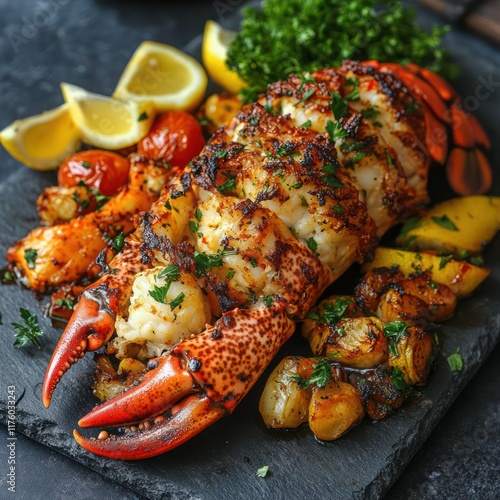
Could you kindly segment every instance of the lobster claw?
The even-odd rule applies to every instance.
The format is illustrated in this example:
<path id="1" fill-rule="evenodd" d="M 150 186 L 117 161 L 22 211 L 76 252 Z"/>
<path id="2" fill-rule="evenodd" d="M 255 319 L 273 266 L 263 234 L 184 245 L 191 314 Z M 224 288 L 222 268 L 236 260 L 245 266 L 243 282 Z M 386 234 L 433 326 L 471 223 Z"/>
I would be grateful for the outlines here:
<path id="1" fill-rule="evenodd" d="M 82 293 L 73 313 L 54 351 L 46 372 L 42 388 L 42 400 L 45 407 L 49 407 L 53 392 L 66 371 L 82 357 L 88 351 L 94 351 L 104 346 L 114 332 L 116 315 L 129 300 L 131 285 L 136 273 L 147 268 L 146 264 L 141 263 L 141 255 L 139 251 L 139 242 L 130 236 L 126 240 L 123 251 L 114 258 L 110 265 L 117 272 L 105 275 Z"/>
<path id="2" fill-rule="evenodd" d="M 234 309 L 223 316 L 211 327 L 198 335 L 182 341 L 167 355 L 150 363 L 151 370 L 147 372 L 140 384 L 118 395 L 94 409 L 78 422 L 81 427 L 118 426 L 141 422 L 138 430 L 133 430 L 119 436 L 113 435 L 101 439 L 87 438 L 75 431 L 75 438 L 79 444 L 89 451 L 105 457 L 125 460 L 147 458 L 166 452 L 185 442 L 223 416 L 232 412 L 242 398 L 246 395 L 280 348 L 293 333 L 295 326 L 285 313 L 285 303 L 276 302 L 272 307 L 253 310 Z"/>

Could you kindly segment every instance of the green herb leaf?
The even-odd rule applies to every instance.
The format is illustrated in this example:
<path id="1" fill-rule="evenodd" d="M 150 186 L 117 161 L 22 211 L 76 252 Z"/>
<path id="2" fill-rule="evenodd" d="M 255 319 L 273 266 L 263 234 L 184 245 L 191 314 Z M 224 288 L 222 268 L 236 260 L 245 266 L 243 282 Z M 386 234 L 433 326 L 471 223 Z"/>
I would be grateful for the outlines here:
<path id="1" fill-rule="evenodd" d="M 195 218 L 199 221 L 201 220 L 202 216 L 202 211 L 197 207 L 194 213 Z"/>
<path id="2" fill-rule="evenodd" d="M 331 325 L 336 323 L 342 319 L 346 311 L 351 304 L 351 300 L 340 297 L 339 296 L 333 304 L 328 302 L 324 304 L 320 310 L 312 311 L 309 312 L 306 317 L 314 320 L 320 323 Z"/>
<path id="3" fill-rule="evenodd" d="M 236 184 L 236 178 L 231 178 L 223 184 L 217 187 L 218 191 L 222 193 L 223 194 L 227 194 L 229 193 L 235 188 Z"/>
<path id="4" fill-rule="evenodd" d="M 463 368 L 463 361 L 462 357 L 459 352 L 459 348 L 457 348 L 456 352 L 448 357 L 447 358 L 448 363 L 452 372 L 461 371 Z"/>
<path id="5" fill-rule="evenodd" d="M 172 311 L 181 305 L 185 297 L 185 295 L 182 291 L 178 296 L 168 303 Z"/>
<path id="6" fill-rule="evenodd" d="M 399 356 L 397 345 L 402 336 L 405 336 L 409 325 L 402 321 L 392 321 L 394 322 L 387 323 L 384 328 L 384 336 L 389 338 L 388 347 L 391 354 L 395 357 Z"/>
<path id="7" fill-rule="evenodd" d="M 125 235 L 123 232 L 119 232 L 118 234 L 113 240 L 111 244 L 112 248 L 118 252 L 121 251 L 124 245 Z"/>
<path id="8" fill-rule="evenodd" d="M 265 478 L 268 473 L 269 469 L 269 466 L 266 465 L 258 469 L 256 473 L 256 476 L 260 478 Z"/>
<path id="9" fill-rule="evenodd" d="M 156 301 L 163 304 L 167 304 L 166 299 L 168 291 L 171 285 L 171 281 L 168 281 L 166 284 L 160 287 L 159 286 L 155 284 L 153 290 L 149 290 L 149 295 Z"/>
<path id="10" fill-rule="evenodd" d="M 311 385 L 316 384 L 316 386 L 321 388 L 326 386 L 332 378 L 332 371 L 330 363 L 328 358 L 314 358 L 318 360 L 318 363 L 312 365 L 313 371 L 309 379 L 301 377 L 299 374 L 294 374 L 290 376 L 291 380 L 296 382 L 300 389 L 307 390 Z"/>
<path id="11" fill-rule="evenodd" d="M 90 167 L 90 166 L 89 162 L 85 161 L 84 160 L 81 164 L 85 169 L 89 169 Z"/>
<path id="12" fill-rule="evenodd" d="M 328 120 L 325 129 L 328 134 L 330 138 L 330 140 L 335 141 L 342 138 L 347 137 L 348 135 L 347 131 L 345 130 L 339 122 L 334 122 L 330 120 Z"/>
<path id="13" fill-rule="evenodd" d="M 438 225 L 446 229 L 453 231 L 458 231 L 457 227 L 449 217 L 445 214 L 444 215 L 440 217 L 434 216 L 432 218 L 433 222 L 434 222 Z"/>
<path id="14" fill-rule="evenodd" d="M 314 252 L 316 252 L 318 247 L 318 245 L 314 238 L 312 237 L 310 237 L 307 242 L 308 247 Z"/>
<path id="15" fill-rule="evenodd" d="M 399 236 L 399 237 L 403 239 L 406 238 L 409 232 L 410 231 L 418 226 L 419 222 L 419 218 L 415 216 L 408 219 L 403 223 Z"/>
<path id="16" fill-rule="evenodd" d="M 147 113 L 145 112 L 143 112 L 139 115 L 138 120 L 138 121 L 142 121 L 147 119 L 148 117 Z"/>
<path id="17" fill-rule="evenodd" d="M 196 276 L 198 277 L 202 276 L 205 272 L 210 271 L 214 267 L 221 267 L 223 264 L 223 259 L 225 256 L 238 254 L 238 250 L 225 250 L 219 249 L 217 254 L 208 254 L 203 252 L 195 251 L 194 254 L 194 258 L 196 267 L 195 272 Z"/>
<path id="18" fill-rule="evenodd" d="M 343 100 L 338 91 L 330 93 L 332 101 L 331 99 L 330 107 L 334 116 L 335 120 L 340 120 L 344 115 L 347 110 L 348 106 L 344 99 Z"/>
<path id="19" fill-rule="evenodd" d="M 35 267 L 35 262 L 38 256 L 38 252 L 34 249 L 29 248 L 24 250 L 24 257 L 30 269 L 34 269 Z"/>
<path id="20" fill-rule="evenodd" d="M 453 255 L 449 255 L 445 256 L 442 256 L 440 260 L 439 266 L 439 270 L 443 269 L 447 264 L 447 263 L 453 259 Z"/>
<path id="21" fill-rule="evenodd" d="M 179 266 L 175 265 L 167 265 L 157 276 L 157 278 L 164 278 L 169 281 L 175 281 L 179 279 L 180 275 L 180 270 Z"/>
<path id="22" fill-rule="evenodd" d="M 32 314 L 27 310 L 23 308 L 19 308 L 20 315 L 24 323 L 24 325 L 17 323 L 11 323 L 11 325 L 16 331 L 13 345 L 18 348 L 23 347 L 32 341 L 40 350 L 41 346 L 39 341 L 39 337 L 43 336 L 44 332 L 39 325 L 37 316 Z"/>
<path id="23" fill-rule="evenodd" d="M 57 301 L 57 305 L 68 310 L 74 310 L 75 301 L 74 297 L 68 297 L 64 298 L 58 298 Z"/>
<path id="24" fill-rule="evenodd" d="M 376 110 L 376 106 L 369 106 L 361 111 L 361 114 L 363 118 L 368 119 L 375 119 L 380 113 L 380 112 Z"/>
<path id="25" fill-rule="evenodd" d="M 306 121 L 300 125 L 300 127 L 305 128 L 310 128 L 312 124 L 311 120 L 308 120 Z"/>
<path id="26" fill-rule="evenodd" d="M 258 262 L 257 261 L 253 256 L 249 261 L 252 266 L 252 267 L 256 268 L 258 266 Z"/>

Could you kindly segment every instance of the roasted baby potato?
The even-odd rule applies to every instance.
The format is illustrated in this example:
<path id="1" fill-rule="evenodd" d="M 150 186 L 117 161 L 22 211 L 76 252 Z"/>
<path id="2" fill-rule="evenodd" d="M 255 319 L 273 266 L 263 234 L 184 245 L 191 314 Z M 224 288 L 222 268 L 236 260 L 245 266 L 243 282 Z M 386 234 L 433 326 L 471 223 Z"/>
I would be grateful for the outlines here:
<path id="1" fill-rule="evenodd" d="M 420 386 L 425 384 L 429 373 L 431 357 L 434 348 L 434 344 L 429 334 L 420 328 L 416 327 L 408 327 L 405 331 L 399 338 L 395 344 L 396 355 L 390 352 L 389 363 L 392 368 L 399 368 L 403 374 L 405 382 L 409 385 L 416 385 Z"/>
<path id="2" fill-rule="evenodd" d="M 363 272 L 367 272 L 374 268 L 385 267 L 391 268 L 397 266 L 400 272 L 406 276 L 424 271 L 427 271 L 435 282 L 448 286 L 457 297 L 460 298 L 471 294 L 486 278 L 490 273 L 489 269 L 473 265 L 467 262 L 453 259 L 424 252 L 416 252 L 393 249 L 382 247 L 378 247 L 375 252 L 373 261 L 365 264 L 362 268 Z"/>
<path id="3" fill-rule="evenodd" d="M 312 431 L 318 439 L 325 440 L 336 440 L 362 419 L 364 415 L 364 411 L 360 395 L 352 385 L 332 379 L 325 387 L 314 389 L 311 398 L 309 406 L 309 424 Z"/>
<path id="4" fill-rule="evenodd" d="M 273 371 L 269 377 L 260 399 L 259 410 L 263 418 L 266 425 L 273 428 L 295 428 L 307 421 L 308 413 L 309 401 L 311 397 L 311 389 L 305 390 L 299 388 L 297 382 L 293 380 L 298 376 L 305 378 L 309 378 L 312 372 L 312 365 L 318 362 L 311 358 L 291 357 L 286 357 L 281 362 Z"/>
<path id="5" fill-rule="evenodd" d="M 474 254 L 480 253 L 484 247 L 495 235 L 500 228 L 500 197 L 478 196 L 467 196 L 449 200 L 439 204 L 434 207 L 410 229 L 406 228 L 398 239 L 398 244 L 414 250 L 434 250 L 459 256 L 465 251 Z"/>

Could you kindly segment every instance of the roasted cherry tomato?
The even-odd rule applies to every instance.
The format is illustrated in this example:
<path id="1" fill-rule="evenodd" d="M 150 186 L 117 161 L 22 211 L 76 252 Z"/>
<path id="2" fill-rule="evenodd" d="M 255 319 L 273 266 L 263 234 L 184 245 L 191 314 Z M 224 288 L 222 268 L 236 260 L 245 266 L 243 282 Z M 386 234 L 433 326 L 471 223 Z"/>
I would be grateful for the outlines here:
<path id="1" fill-rule="evenodd" d="M 127 159 L 115 153 L 101 150 L 87 150 L 75 154 L 66 159 L 59 167 L 58 176 L 58 185 L 65 187 L 72 187 L 77 185 L 81 180 L 89 187 L 97 190 L 104 195 L 109 196 L 116 194 L 119 190 L 127 181 L 130 165 Z"/>
<path id="2" fill-rule="evenodd" d="M 170 111 L 157 117 L 148 135 L 138 143 L 138 153 L 143 155 L 148 158 L 155 160 L 163 160 L 174 166 L 184 167 L 194 157 L 199 154 L 205 143 L 201 127 L 197 120 L 187 112 L 181 111 Z"/>

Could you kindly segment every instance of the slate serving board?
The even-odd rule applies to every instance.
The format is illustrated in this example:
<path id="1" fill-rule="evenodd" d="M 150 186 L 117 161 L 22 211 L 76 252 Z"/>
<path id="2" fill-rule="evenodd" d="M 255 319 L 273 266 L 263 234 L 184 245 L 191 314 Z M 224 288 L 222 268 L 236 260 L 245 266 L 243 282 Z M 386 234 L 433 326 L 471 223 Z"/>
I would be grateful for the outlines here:
<path id="1" fill-rule="evenodd" d="M 230 418 L 224 419 L 180 448 L 166 455 L 135 463 L 115 462 L 92 456 L 78 447 L 71 437 L 71 432 L 80 416 L 92 408 L 95 402 L 89 387 L 93 371 L 93 362 L 88 356 L 68 373 L 58 389 L 50 409 L 45 411 L 40 400 L 40 387 L 46 365 L 59 334 L 41 314 L 42 304 L 31 293 L 13 286 L 0 286 L 0 311 L 3 317 L 0 340 L 1 388 L 15 385 L 17 398 L 17 430 L 145 496 L 153 498 L 318 498 L 326 495 L 330 498 L 377 498 L 386 491 L 490 352 L 500 336 L 500 242 L 498 237 L 487 249 L 485 257 L 493 273 L 474 296 L 462 301 L 455 317 L 438 329 L 442 344 L 436 371 L 421 396 L 410 401 L 393 416 L 379 423 L 364 422 L 339 441 L 327 444 L 318 444 L 306 429 L 288 432 L 272 432 L 263 426 L 256 406 L 266 374 Z M 0 251 L 3 255 L 8 245 L 37 224 L 34 202 L 43 187 L 54 183 L 54 175 L 22 170 L 0 185 Z M 494 53 L 479 53 L 473 39 L 454 34 L 448 39 L 456 58 L 462 63 L 463 75 L 456 85 L 464 96 L 473 96 L 481 77 L 500 82 L 500 57 Z M 10 323 L 17 320 L 19 306 L 36 311 L 46 332 L 43 349 L 15 350 L 12 346 Z M 489 99 L 479 102 L 478 115 L 486 125 L 494 146 L 491 159 L 500 159 L 500 132 L 495 122 L 500 109 L 498 96 L 494 88 Z M 305 342 L 297 335 L 278 355 L 277 360 L 288 354 L 308 354 Z M 459 346 L 464 360 L 463 372 L 452 374 L 445 360 Z M 435 200 L 449 196 L 439 171 L 434 171 L 432 190 Z M 256 469 L 268 464 L 271 472 L 266 479 L 255 478 Z M 6 395 L 3 390 L 0 399 L 0 410 L 5 413 Z M 500 194 L 500 181 L 498 171 L 493 194 Z M 191 50 L 199 49 L 199 40 L 191 44 Z"/>

